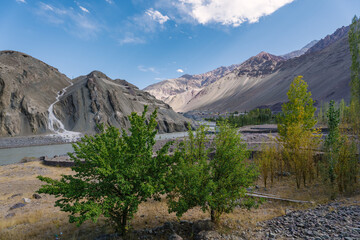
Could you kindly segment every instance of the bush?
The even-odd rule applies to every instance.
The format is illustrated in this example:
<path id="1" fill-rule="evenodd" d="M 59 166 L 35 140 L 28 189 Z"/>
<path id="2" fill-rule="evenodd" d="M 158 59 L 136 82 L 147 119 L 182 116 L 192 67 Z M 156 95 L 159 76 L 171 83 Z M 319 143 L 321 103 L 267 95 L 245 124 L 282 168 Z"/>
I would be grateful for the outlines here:
<path id="1" fill-rule="evenodd" d="M 257 174 L 255 166 L 247 163 L 248 152 L 246 146 L 239 133 L 226 122 L 219 125 L 219 132 L 215 137 L 212 145 L 214 152 L 215 150 L 213 159 L 209 160 L 209 154 L 212 149 L 206 149 L 206 145 L 210 144 L 207 136 L 205 135 L 206 127 L 202 126 L 196 130 L 195 134 L 189 129 L 189 137 L 178 149 L 175 154 L 176 164 L 173 168 L 173 172 L 171 180 L 173 190 L 168 196 L 169 212 L 176 212 L 178 217 L 193 207 L 200 206 L 203 211 L 210 210 L 212 222 L 216 222 L 220 219 L 221 214 L 231 212 L 235 206 L 239 205 L 239 199 L 245 196 L 246 188 L 255 181 Z"/>

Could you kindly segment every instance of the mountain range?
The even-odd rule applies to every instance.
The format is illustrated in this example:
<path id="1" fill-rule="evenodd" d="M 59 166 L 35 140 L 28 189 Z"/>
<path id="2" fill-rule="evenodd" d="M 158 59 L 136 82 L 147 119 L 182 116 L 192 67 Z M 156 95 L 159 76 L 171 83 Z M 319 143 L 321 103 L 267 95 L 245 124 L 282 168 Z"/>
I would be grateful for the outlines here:
<path id="1" fill-rule="evenodd" d="M 78 77 L 72 80 L 53 67 L 24 53 L 13 51 L 0 51 L 0 136 L 18 136 L 51 133 L 63 134 L 86 133 L 94 133 L 96 129 L 96 124 L 103 123 L 118 127 L 129 128 L 128 116 L 134 111 L 139 113 L 143 111 L 144 105 L 149 105 L 149 114 L 156 108 L 158 112 L 158 128 L 160 133 L 186 130 L 188 119 L 173 111 L 169 105 L 157 99 L 148 93 L 140 90 L 135 86 L 124 80 L 118 79 L 113 80 L 100 72 L 94 71 L 87 75 Z"/>
<path id="2" fill-rule="evenodd" d="M 240 64 L 218 68 L 205 74 L 193 75 L 184 75 L 179 78 L 167 80 L 148 86 L 144 90 L 167 103 L 177 112 L 202 111 L 220 112 L 249 110 L 259 107 L 268 107 L 274 110 L 280 110 L 282 103 L 287 101 L 286 93 L 293 78 L 301 74 L 308 84 L 314 98 L 318 104 L 322 101 L 326 102 L 332 100 L 339 101 L 343 98 L 348 102 L 350 97 L 350 69 L 351 61 L 347 34 L 349 30 L 349 26 L 339 28 L 333 33 L 318 41 L 312 41 L 300 50 L 280 56 L 276 56 L 266 52 L 262 52 Z M 207 76 L 204 82 L 202 76 Z"/>

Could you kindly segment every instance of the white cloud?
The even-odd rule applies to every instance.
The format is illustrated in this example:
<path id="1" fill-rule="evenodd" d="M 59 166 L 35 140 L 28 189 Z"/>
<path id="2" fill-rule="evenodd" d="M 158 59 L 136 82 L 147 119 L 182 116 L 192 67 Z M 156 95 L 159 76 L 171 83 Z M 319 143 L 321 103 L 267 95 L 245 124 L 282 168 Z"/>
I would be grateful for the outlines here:
<path id="1" fill-rule="evenodd" d="M 236 27 L 245 22 L 254 23 L 258 21 L 261 17 L 269 15 L 285 5 L 295 1 L 293 0 L 179 0 L 181 3 L 173 3 L 177 6 L 178 10 L 184 14 L 188 14 L 200 24 L 219 23 L 225 25 L 229 25 Z"/>
<path id="2" fill-rule="evenodd" d="M 169 20 L 171 18 L 167 17 L 169 16 L 163 15 L 158 11 L 151 8 L 147 10 L 146 10 L 145 14 L 147 15 L 153 20 L 161 24 L 162 24 Z"/>
<path id="3" fill-rule="evenodd" d="M 134 34 L 132 33 L 128 33 L 126 34 L 128 35 L 123 38 L 119 40 L 119 44 L 121 45 L 128 44 L 143 44 L 147 42 L 142 38 L 134 36 Z"/>
<path id="4" fill-rule="evenodd" d="M 83 12 L 90 13 L 89 10 L 84 7 L 79 5 L 79 7 Z"/>
<path id="5" fill-rule="evenodd" d="M 108 3 L 111 4 L 115 3 L 111 0 L 104 0 Z"/>
<path id="6" fill-rule="evenodd" d="M 181 69 L 177 69 L 176 71 L 180 73 L 181 73 L 185 72 Z"/>
<path id="7" fill-rule="evenodd" d="M 40 6 L 36 13 L 37 14 L 44 18 L 51 24 L 55 24 L 60 27 L 61 27 L 66 31 L 81 38 L 88 39 L 95 37 L 103 28 L 95 19 L 86 14 L 82 14 L 78 11 L 86 12 L 90 12 L 86 8 L 82 9 L 83 8 L 79 5 L 80 10 L 76 11 L 76 9 L 70 7 L 66 8 L 62 6 L 58 6 L 47 4 L 40 2 L 39 5 Z"/>
<path id="8" fill-rule="evenodd" d="M 141 65 L 139 65 L 138 68 L 140 71 L 145 72 L 152 72 L 158 74 L 159 72 L 153 67 L 145 67 Z"/>
<path id="9" fill-rule="evenodd" d="M 54 11 L 54 8 L 51 6 L 47 4 L 43 3 L 41 3 L 41 8 L 46 11 L 49 10 L 50 11 Z"/>
<path id="10" fill-rule="evenodd" d="M 27 3 L 26 0 L 16 0 L 16 2 L 21 3 Z"/>

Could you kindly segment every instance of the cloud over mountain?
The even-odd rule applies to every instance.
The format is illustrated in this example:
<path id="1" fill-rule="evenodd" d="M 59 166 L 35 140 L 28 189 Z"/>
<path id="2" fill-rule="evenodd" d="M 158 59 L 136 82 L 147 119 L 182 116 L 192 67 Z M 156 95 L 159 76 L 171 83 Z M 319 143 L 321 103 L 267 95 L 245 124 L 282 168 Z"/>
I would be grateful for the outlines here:
<path id="1" fill-rule="evenodd" d="M 251 0 L 253 1 L 245 0 L 180 0 L 179 8 L 186 9 L 188 14 L 194 18 L 199 24 L 218 23 L 225 25 L 229 25 L 236 27 L 245 22 L 254 23 L 258 21 L 261 17 L 269 15 L 285 5 L 295 1 L 293 0 Z"/>

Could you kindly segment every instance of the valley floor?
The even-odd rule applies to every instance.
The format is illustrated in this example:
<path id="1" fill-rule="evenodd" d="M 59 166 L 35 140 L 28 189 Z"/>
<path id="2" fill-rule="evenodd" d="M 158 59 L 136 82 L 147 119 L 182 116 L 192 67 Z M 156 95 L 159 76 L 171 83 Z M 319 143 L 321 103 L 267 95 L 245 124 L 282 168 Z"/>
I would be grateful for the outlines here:
<path id="1" fill-rule="evenodd" d="M 264 239 L 273 238 L 286 239 L 297 238 L 320 239 L 360 239 L 360 192 L 348 197 L 338 196 L 337 200 L 329 205 L 323 205 L 329 203 L 329 194 L 320 181 L 315 181 L 311 184 L 298 190 L 296 189 L 294 179 L 290 177 L 283 177 L 282 181 L 275 180 L 266 190 L 259 178 L 257 192 L 276 195 L 280 197 L 314 202 L 307 204 L 297 204 L 284 201 L 268 200 L 257 208 L 249 210 L 236 208 L 233 213 L 223 215 L 220 224 L 215 229 L 222 239 Z M 40 199 L 36 199 L 33 195 L 42 183 L 35 177 L 39 175 L 57 177 L 63 174 L 72 174 L 71 168 L 52 167 L 44 166 L 40 161 L 0 166 L 0 239 L 56 239 L 56 235 L 61 239 L 93 239 L 113 233 L 103 218 L 98 223 L 86 222 L 81 227 L 68 223 L 67 214 L 54 207 L 55 197 L 42 194 Z M 203 212 L 199 209 L 193 209 L 189 211 L 182 217 L 181 222 L 177 222 L 175 214 L 168 214 L 165 199 L 160 202 L 149 201 L 140 205 L 139 209 L 131 223 L 134 229 L 133 234 L 134 240 L 142 235 L 141 239 L 167 239 L 172 232 L 165 231 L 167 227 L 171 229 L 180 229 L 177 233 L 185 239 L 192 239 L 195 225 L 199 225 L 199 220 L 209 219 L 209 213 Z M 24 198 L 30 199 L 30 203 L 24 203 Z"/>

